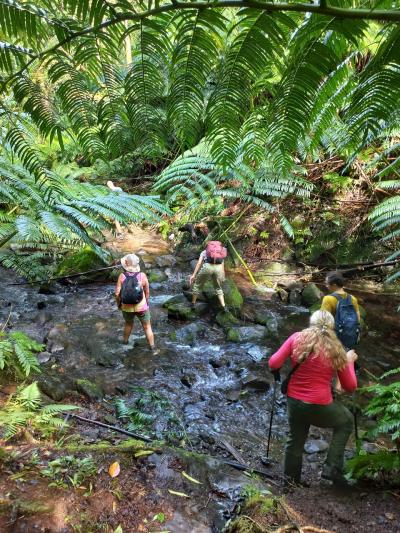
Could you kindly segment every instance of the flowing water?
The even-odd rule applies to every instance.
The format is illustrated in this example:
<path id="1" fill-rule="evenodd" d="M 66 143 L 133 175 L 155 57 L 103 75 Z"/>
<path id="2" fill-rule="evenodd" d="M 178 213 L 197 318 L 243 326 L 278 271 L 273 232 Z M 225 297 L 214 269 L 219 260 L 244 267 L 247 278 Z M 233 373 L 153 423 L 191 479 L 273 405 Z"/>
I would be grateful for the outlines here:
<path id="1" fill-rule="evenodd" d="M 245 305 L 267 308 L 275 320 L 276 332 L 260 341 L 237 344 L 226 342 L 223 330 L 216 324 L 212 314 L 196 320 L 190 328 L 195 340 L 186 341 L 188 323 L 170 319 L 162 303 L 181 291 L 181 275 L 172 269 L 166 282 L 154 284 L 151 293 L 152 323 L 160 353 L 155 357 L 147 347 L 139 323 L 135 325 L 134 333 L 128 346 L 121 343 L 123 321 L 113 299 L 114 284 L 94 284 L 83 286 L 56 286 L 55 294 L 40 294 L 37 289 L 26 285 L 16 286 L 10 285 L 17 280 L 11 272 L 1 270 L 0 321 L 10 320 L 7 327 L 24 331 L 39 341 L 48 343 L 49 353 L 42 355 L 43 367 L 47 373 L 60 377 L 69 388 L 73 389 L 75 380 L 81 378 L 89 379 L 102 387 L 111 406 L 115 396 L 123 397 L 127 403 L 138 394 L 136 387 L 155 392 L 168 400 L 168 407 L 158 415 L 156 423 L 148 431 L 151 437 L 164 437 L 169 430 L 171 442 L 184 438 L 187 448 L 215 456 L 230 457 L 221 441 L 226 441 L 235 447 L 251 465 L 260 467 L 266 452 L 266 440 L 271 410 L 273 383 L 267 368 L 267 358 L 288 335 L 306 325 L 309 314 L 307 308 L 250 298 Z M 174 533 L 192 531 L 219 531 L 238 496 L 250 479 L 242 473 L 209 459 L 191 462 L 191 473 L 207 480 L 207 490 L 203 487 L 202 494 L 219 494 L 206 508 L 198 502 L 184 504 L 169 526 Z M 398 365 L 399 347 L 387 345 L 387 332 L 377 323 L 369 325 L 369 334 L 360 347 L 367 355 L 364 361 L 377 371 Z M 286 428 L 285 417 L 285 398 L 278 392 L 277 411 L 273 425 L 272 457 L 280 461 Z M 167 485 L 169 477 L 168 467 L 156 457 L 155 465 L 159 478 Z"/>

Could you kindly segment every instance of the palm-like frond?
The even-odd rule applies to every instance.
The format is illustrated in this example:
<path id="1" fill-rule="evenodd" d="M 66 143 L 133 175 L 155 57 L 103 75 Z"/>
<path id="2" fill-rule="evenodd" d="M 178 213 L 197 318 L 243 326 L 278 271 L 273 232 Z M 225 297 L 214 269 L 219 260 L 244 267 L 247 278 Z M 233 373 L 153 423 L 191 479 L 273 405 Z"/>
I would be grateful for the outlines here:
<path id="1" fill-rule="evenodd" d="M 243 121 L 251 106 L 252 85 L 272 61 L 279 61 L 283 54 L 283 47 L 287 38 L 287 27 L 293 27 L 293 21 L 281 13 L 277 16 L 251 9 L 245 9 L 239 12 L 239 20 L 236 26 L 231 29 L 232 41 L 226 53 L 217 76 L 216 87 L 209 99 L 207 110 L 207 134 L 211 144 L 211 152 L 216 162 L 224 166 L 232 164 L 235 158 L 240 140 L 240 132 Z"/>
<path id="2" fill-rule="evenodd" d="M 212 69 L 216 66 L 221 46 L 221 37 L 227 22 L 220 12 L 209 10 L 199 10 L 179 13 L 175 18 L 173 22 L 176 27 L 177 37 L 170 66 L 171 86 L 168 101 L 169 117 L 177 133 L 178 138 L 183 146 L 193 146 L 200 140 L 202 129 L 202 121 L 204 110 L 206 84 Z"/>

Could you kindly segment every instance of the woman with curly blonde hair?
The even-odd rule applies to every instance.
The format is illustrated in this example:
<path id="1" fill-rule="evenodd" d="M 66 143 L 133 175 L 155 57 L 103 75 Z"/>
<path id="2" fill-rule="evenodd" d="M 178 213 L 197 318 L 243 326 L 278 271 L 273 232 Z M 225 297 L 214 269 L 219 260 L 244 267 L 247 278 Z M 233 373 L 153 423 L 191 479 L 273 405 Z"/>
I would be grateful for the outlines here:
<path id="1" fill-rule="evenodd" d="M 333 434 L 322 476 L 338 484 L 346 483 L 343 473 L 343 464 L 345 447 L 353 427 L 353 418 L 351 412 L 344 406 L 333 400 L 331 388 L 332 379 L 337 375 L 343 389 L 348 392 L 353 392 L 358 385 L 353 365 L 357 358 L 357 354 L 352 349 L 346 353 L 334 330 L 334 319 L 330 312 L 319 310 L 312 314 L 309 327 L 301 332 L 294 333 L 269 360 L 269 367 L 275 374 L 289 357 L 293 370 L 287 389 L 287 404 L 289 427 L 289 433 L 285 452 L 284 471 L 286 482 L 300 484 L 302 464 L 302 456 L 310 425 L 333 429 Z"/>

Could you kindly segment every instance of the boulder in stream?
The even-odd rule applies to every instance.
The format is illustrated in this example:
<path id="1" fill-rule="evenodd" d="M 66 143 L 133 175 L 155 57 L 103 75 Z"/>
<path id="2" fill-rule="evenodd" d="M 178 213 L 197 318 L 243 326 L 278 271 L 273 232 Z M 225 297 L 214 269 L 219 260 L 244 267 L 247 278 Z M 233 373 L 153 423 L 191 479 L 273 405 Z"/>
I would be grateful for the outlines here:
<path id="1" fill-rule="evenodd" d="M 242 342 L 244 343 L 252 341 L 254 342 L 261 341 L 265 338 L 267 332 L 266 328 L 260 325 L 254 326 L 248 326 L 234 327 L 228 328 L 227 333 L 227 340 L 231 342 Z"/>
<path id="2" fill-rule="evenodd" d="M 63 350 L 68 346 L 67 329 L 66 324 L 59 323 L 51 328 L 47 335 L 47 351 L 54 353 L 59 352 Z"/>
<path id="3" fill-rule="evenodd" d="M 148 279 L 150 283 L 160 283 L 166 281 L 168 278 L 167 274 L 162 270 L 151 270 L 148 275 Z"/>
<path id="4" fill-rule="evenodd" d="M 197 316 L 201 316 L 207 312 L 207 304 L 200 302 L 196 304 L 195 309 L 192 309 L 190 304 L 186 298 L 182 293 L 171 298 L 164 303 L 163 307 L 167 309 L 169 317 L 184 320 L 194 320 Z"/>
<path id="5" fill-rule="evenodd" d="M 243 304 L 243 298 L 236 284 L 233 279 L 229 277 L 224 281 L 223 285 L 223 289 L 226 306 L 231 309 L 240 310 Z M 219 304 L 217 299 L 215 295 L 215 290 L 212 281 L 207 281 L 204 285 L 203 289 L 203 293 L 206 300 L 218 306 Z"/>
<path id="6" fill-rule="evenodd" d="M 174 340 L 180 343 L 188 344 L 193 345 L 195 342 L 199 334 L 203 332 L 206 328 L 205 324 L 194 322 L 192 323 L 184 326 L 178 329 L 174 333 Z"/>
<path id="7" fill-rule="evenodd" d="M 319 288 L 313 283 L 307 283 L 304 288 L 302 292 L 301 298 L 302 302 L 305 306 L 310 307 L 319 302 L 323 295 Z"/>

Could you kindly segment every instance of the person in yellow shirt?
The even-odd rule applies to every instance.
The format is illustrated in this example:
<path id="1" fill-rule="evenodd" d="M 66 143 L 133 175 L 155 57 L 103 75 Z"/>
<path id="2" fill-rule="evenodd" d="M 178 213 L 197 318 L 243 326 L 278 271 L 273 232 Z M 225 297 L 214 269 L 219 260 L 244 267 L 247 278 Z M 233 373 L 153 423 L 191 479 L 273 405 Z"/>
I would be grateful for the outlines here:
<path id="1" fill-rule="evenodd" d="M 326 277 L 325 282 L 327 288 L 331 294 L 328 295 L 323 298 L 321 306 L 321 310 L 329 311 L 335 318 L 336 313 L 336 309 L 338 304 L 338 300 L 332 293 L 336 294 L 342 298 L 347 298 L 348 294 L 344 289 L 344 279 L 343 274 L 339 271 L 334 271 L 328 273 Z M 351 299 L 359 320 L 361 322 L 359 306 L 358 303 L 357 298 L 351 295 Z"/>

